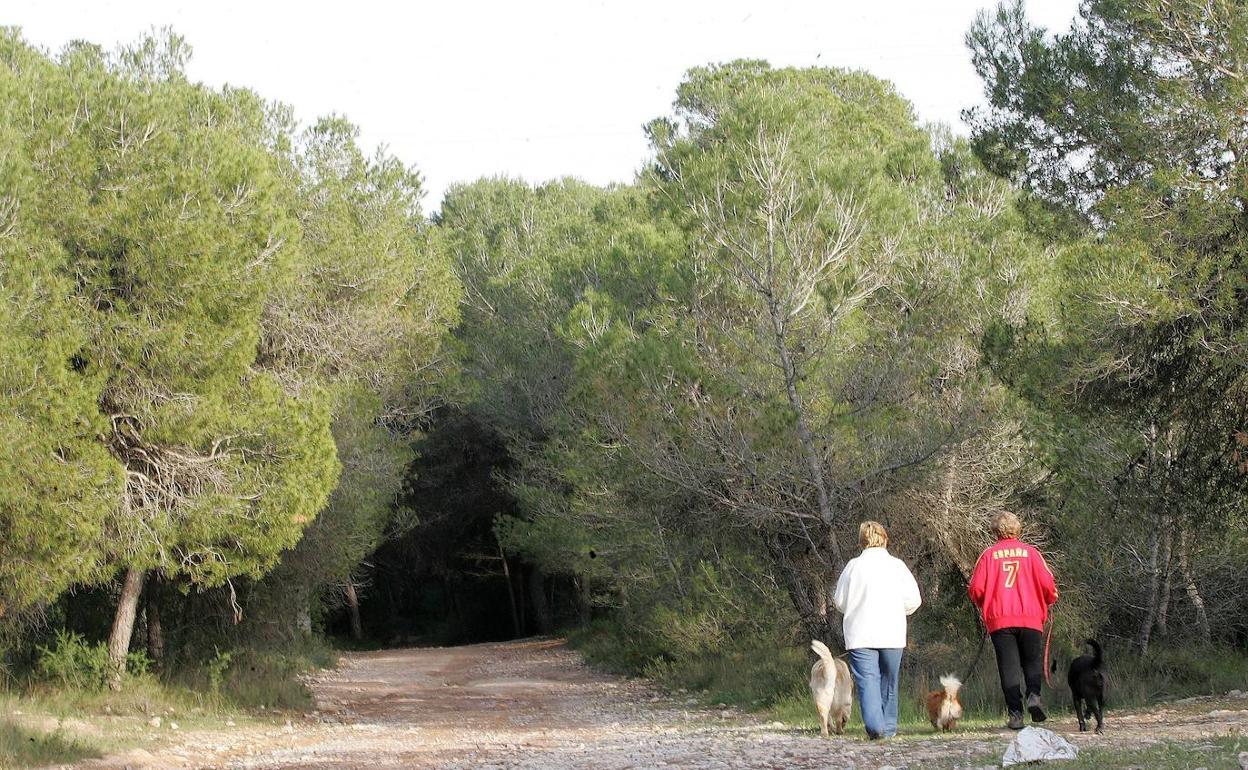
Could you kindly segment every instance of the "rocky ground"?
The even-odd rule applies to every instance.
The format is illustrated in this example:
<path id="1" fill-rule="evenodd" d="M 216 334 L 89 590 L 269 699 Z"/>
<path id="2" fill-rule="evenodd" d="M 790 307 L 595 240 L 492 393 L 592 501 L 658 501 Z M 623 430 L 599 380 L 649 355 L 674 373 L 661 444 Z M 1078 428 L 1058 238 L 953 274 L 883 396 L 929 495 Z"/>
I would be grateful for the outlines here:
<path id="1" fill-rule="evenodd" d="M 899 768 L 981 768 L 1000 757 L 1011 736 L 1004 730 L 960 731 L 945 738 L 917 732 L 878 745 L 853 736 L 829 739 L 749 717 L 730 710 L 709 709 L 661 695 L 639 681 L 614 678 L 590 671 L 560 640 L 546 639 L 450 648 L 412 649 L 347 654 L 338 669 L 321 673 L 311 681 L 318 709 L 283 723 L 185 730 L 154 745 L 82 763 L 92 770 L 211 768 L 238 770 L 297 768 L 306 770 L 410 768 L 523 770 L 679 768 L 718 770 L 727 768 L 852 769 Z M 1248 697 L 1234 694 L 1218 699 L 1191 699 L 1147 711 L 1110 714 L 1106 736 L 1077 733 L 1073 718 L 1052 720 L 1048 725 L 1082 747 L 1130 747 L 1163 740 L 1199 741 L 1248 732 Z"/>

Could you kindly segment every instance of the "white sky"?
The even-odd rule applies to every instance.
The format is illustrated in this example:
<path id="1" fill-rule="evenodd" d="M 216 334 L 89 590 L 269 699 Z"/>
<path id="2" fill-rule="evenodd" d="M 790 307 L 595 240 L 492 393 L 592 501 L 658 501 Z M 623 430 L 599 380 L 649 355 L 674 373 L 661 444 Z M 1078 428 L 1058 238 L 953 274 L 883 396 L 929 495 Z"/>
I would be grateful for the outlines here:
<path id="1" fill-rule="evenodd" d="M 383 145 L 426 177 L 426 210 L 435 210 L 448 184 L 494 175 L 519 176 L 533 183 L 570 175 L 598 184 L 630 180 L 649 156 L 641 125 L 668 112 L 683 73 L 690 67 L 744 57 L 765 59 L 777 66 L 840 66 L 862 68 L 893 81 L 926 121 L 944 121 L 962 133 L 959 110 L 981 100 L 981 88 L 962 40 L 977 11 L 996 0 L 426 0 L 422 2 L 220 0 L 6 0 L 0 4 L 0 25 L 20 25 L 27 40 L 55 52 L 72 39 L 86 39 L 111 49 L 153 27 L 170 26 L 189 40 L 194 50 L 189 76 L 215 86 L 227 83 L 253 88 L 266 98 L 290 103 L 304 123 L 332 111 L 360 125 L 364 147 Z M 1078 0 L 1030 0 L 1029 17 L 1052 30 L 1067 30 Z"/>

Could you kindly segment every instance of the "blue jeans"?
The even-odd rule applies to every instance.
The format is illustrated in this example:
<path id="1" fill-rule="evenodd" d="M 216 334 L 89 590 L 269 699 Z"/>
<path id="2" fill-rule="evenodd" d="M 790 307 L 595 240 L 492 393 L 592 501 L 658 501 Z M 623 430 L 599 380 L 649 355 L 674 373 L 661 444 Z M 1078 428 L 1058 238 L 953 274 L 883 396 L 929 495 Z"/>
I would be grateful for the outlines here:
<path id="1" fill-rule="evenodd" d="M 898 701 L 897 696 L 900 666 L 903 652 L 902 648 L 879 649 L 875 648 L 860 648 L 848 650 L 848 664 L 855 682 L 862 717 L 867 734 L 870 738 L 891 737 L 896 734 L 898 717 Z"/>

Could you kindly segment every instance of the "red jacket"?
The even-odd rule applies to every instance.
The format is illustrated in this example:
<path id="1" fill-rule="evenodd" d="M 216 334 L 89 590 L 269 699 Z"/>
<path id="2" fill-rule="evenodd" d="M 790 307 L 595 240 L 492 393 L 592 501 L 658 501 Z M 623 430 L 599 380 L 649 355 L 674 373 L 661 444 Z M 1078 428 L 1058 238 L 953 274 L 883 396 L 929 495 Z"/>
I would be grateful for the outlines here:
<path id="1" fill-rule="evenodd" d="M 990 633 L 1005 628 L 1019 627 L 1042 630 L 1048 614 L 1048 607 L 1057 601 L 1058 595 L 1054 578 L 1038 549 L 1018 539 L 1003 539 L 986 549 L 980 556 L 968 585 L 968 593 L 973 603 L 981 610 L 985 625 Z"/>

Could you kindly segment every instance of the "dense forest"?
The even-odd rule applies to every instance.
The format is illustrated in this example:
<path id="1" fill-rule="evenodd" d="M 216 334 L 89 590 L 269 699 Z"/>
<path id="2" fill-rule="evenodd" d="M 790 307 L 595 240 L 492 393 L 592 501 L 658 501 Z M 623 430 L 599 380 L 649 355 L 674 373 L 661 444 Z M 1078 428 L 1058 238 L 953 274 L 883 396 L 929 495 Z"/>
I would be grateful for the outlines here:
<path id="1" fill-rule="evenodd" d="M 828 598 L 864 518 L 882 521 L 925 596 L 912 628 L 913 672 L 965 664 L 980 635 L 964 586 L 996 511 L 1016 510 L 1053 565 L 1061 590 L 1055 643 L 1071 646 L 1093 633 L 1121 656 L 1194 649 L 1172 672 L 1201 687 L 1201 664 L 1248 656 L 1248 42 L 1248 10 L 1232 2 L 1088 0 L 1068 34 L 1034 28 L 1017 2 L 983 13 L 966 38 L 987 99 L 964 114 L 971 135 L 924 124 L 892 85 L 863 71 L 777 68 L 747 59 L 689 70 L 668 113 L 645 126 L 652 153 L 634 183 L 599 188 L 571 179 L 538 185 L 498 177 L 453 187 L 431 217 L 423 208 L 420 173 L 382 151 L 366 154 L 345 118 L 298 125 L 288 107 L 245 89 L 208 87 L 187 80 L 188 45 L 175 35 L 149 37 L 117 53 L 78 43 L 53 56 L 6 30 L 0 38 L 0 642 L 9 679 L 47 675 L 68 654 L 95 661 L 101 688 L 147 673 L 211 680 L 337 638 L 341 644 L 446 644 L 567 631 L 593 660 L 683 686 L 708 687 L 766 649 L 760 701 L 794 690 L 810 637 L 837 644 L 841 623 Z"/>

